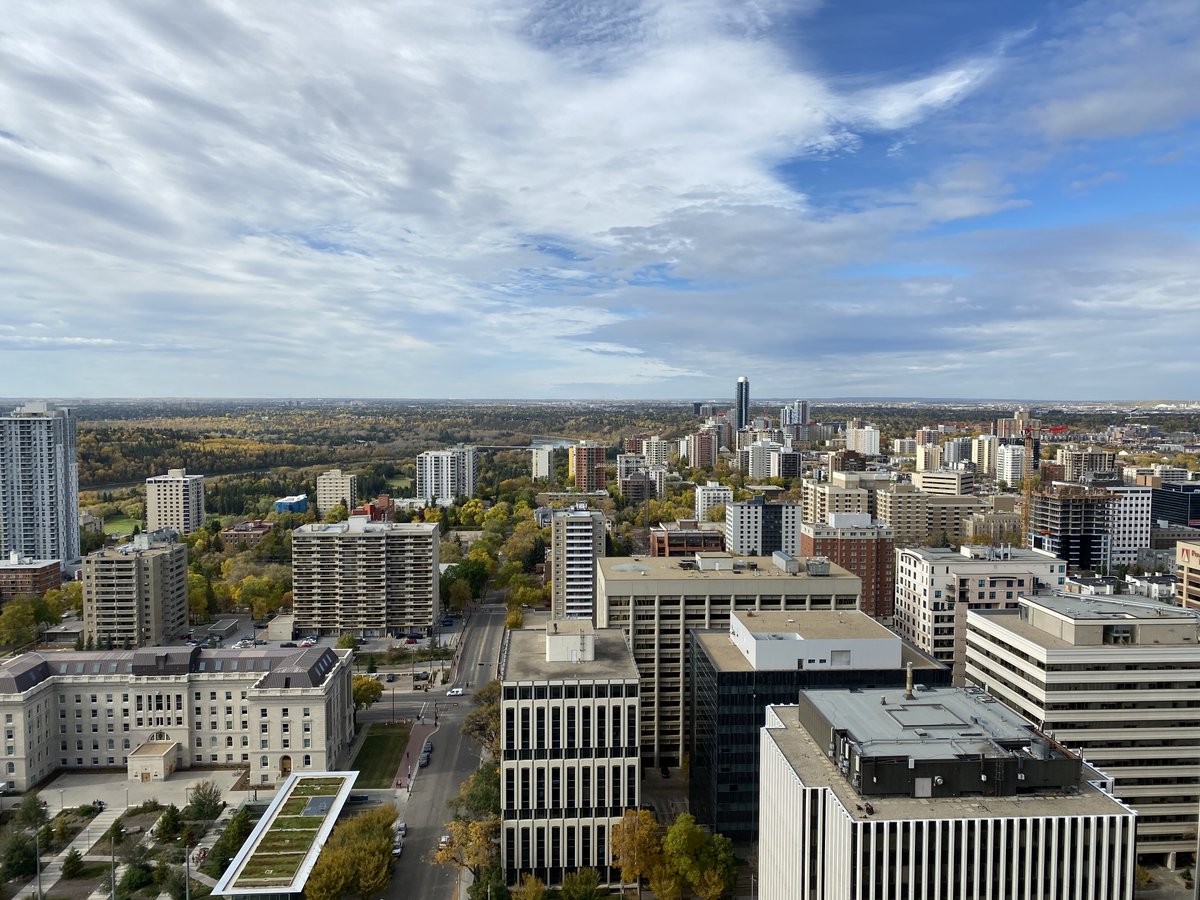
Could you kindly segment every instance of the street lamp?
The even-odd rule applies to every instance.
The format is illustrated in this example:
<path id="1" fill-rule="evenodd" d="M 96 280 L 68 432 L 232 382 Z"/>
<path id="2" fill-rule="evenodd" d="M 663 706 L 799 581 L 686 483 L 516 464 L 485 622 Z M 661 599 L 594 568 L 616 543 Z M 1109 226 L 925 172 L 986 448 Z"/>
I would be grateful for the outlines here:
<path id="1" fill-rule="evenodd" d="M 35 831 L 35 848 L 36 886 L 36 891 L 38 900 L 42 900 L 41 870 L 40 867 L 40 831 Z"/>

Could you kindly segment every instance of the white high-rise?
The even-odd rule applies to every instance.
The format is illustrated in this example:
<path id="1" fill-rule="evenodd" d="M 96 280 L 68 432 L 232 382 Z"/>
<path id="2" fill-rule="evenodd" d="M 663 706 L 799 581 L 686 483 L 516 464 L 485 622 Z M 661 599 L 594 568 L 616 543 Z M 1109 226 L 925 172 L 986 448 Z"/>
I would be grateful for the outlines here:
<path id="1" fill-rule="evenodd" d="M 531 447 L 531 476 L 535 479 L 550 479 L 553 475 L 554 448 L 546 445 Z"/>
<path id="2" fill-rule="evenodd" d="M 1024 445 L 999 445 L 996 456 L 996 480 L 1005 482 L 1009 487 L 1016 488 L 1022 486 L 1027 475 L 1031 474 L 1028 469 L 1027 460 Z"/>
<path id="3" fill-rule="evenodd" d="M 348 511 L 354 509 L 357 499 L 357 475 L 344 473 L 339 469 L 333 469 L 318 476 L 316 484 L 317 508 L 319 515 L 323 517 L 340 504 L 345 504 Z"/>
<path id="4" fill-rule="evenodd" d="M 879 455 L 880 449 L 880 430 L 871 424 L 859 427 L 847 427 L 845 433 L 846 449 L 865 455 Z"/>
<path id="5" fill-rule="evenodd" d="M 596 596 L 596 562 L 605 555 L 606 522 L 603 512 L 580 505 L 573 509 L 554 512 L 551 519 L 551 551 L 549 556 L 553 614 L 557 618 L 592 618 L 594 611 Z"/>
<path id="6" fill-rule="evenodd" d="M 72 410 L 50 406 L 44 402 L 31 402 L 0 418 L 0 555 L 6 557 L 13 552 L 33 559 L 58 559 L 68 566 L 79 561 L 80 551 L 76 423 Z"/>
<path id="7" fill-rule="evenodd" d="M 1124 485 L 1105 488 L 1108 492 L 1117 496 L 1118 500 L 1109 506 L 1110 566 L 1132 565 L 1137 563 L 1139 551 L 1150 546 L 1150 533 L 1152 518 L 1152 490 L 1151 486 Z"/>
<path id="8" fill-rule="evenodd" d="M 424 452 L 417 457 L 417 497 L 424 500 L 442 500 L 451 501 L 458 497 L 473 498 L 478 476 L 477 448 L 461 445 L 450 449 Z"/>
<path id="9" fill-rule="evenodd" d="M 202 475 L 188 475 L 186 469 L 169 469 L 167 475 L 149 478 L 146 482 L 146 527 L 150 533 L 167 527 L 182 535 L 191 533 L 202 527 L 205 520 L 204 497 L 204 480 Z"/>
<path id="10" fill-rule="evenodd" d="M 694 494 L 694 516 L 700 522 L 707 521 L 710 510 L 719 505 L 727 505 L 733 501 L 733 493 L 731 487 L 711 481 L 704 485 L 697 485 Z"/>

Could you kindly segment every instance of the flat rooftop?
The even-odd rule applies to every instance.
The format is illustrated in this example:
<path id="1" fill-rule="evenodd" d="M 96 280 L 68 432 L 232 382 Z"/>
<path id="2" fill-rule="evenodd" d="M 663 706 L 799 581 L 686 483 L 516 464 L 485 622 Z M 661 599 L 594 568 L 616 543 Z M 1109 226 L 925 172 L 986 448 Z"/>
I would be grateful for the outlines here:
<path id="1" fill-rule="evenodd" d="M 781 588 L 786 581 L 824 581 L 830 583 L 830 590 L 847 590 L 849 585 L 839 584 L 844 579 L 853 580 L 857 588 L 860 578 L 832 561 L 828 562 L 829 574 L 820 576 L 807 574 L 804 570 L 805 557 L 793 557 L 802 564 L 800 574 L 788 574 L 777 567 L 771 557 L 749 556 L 713 552 L 696 554 L 688 557 L 607 557 L 597 560 L 598 568 L 606 582 L 634 581 L 642 578 L 717 581 L 738 583 L 764 579 L 780 581 Z M 707 560 L 716 559 L 757 565 L 757 570 L 743 569 L 697 570 L 680 567 L 680 562 L 694 562 L 698 556 Z"/>
<path id="2" fill-rule="evenodd" d="M 732 641 L 727 630 L 711 630 L 691 630 L 693 638 L 704 651 L 719 672 L 749 672 L 756 669 Z M 936 670 L 946 668 L 943 664 L 928 656 L 916 648 L 893 635 L 893 637 L 901 642 L 901 666 L 911 662 L 915 670 Z M 824 612 L 812 613 L 802 611 L 791 615 L 829 614 Z M 848 672 L 862 670 L 834 670 Z"/>
<path id="3" fill-rule="evenodd" d="M 1172 619 L 1200 626 L 1200 612 L 1139 596 L 1126 599 L 1113 596 L 1087 596 L 1063 593 L 1050 595 L 1030 597 L 1022 596 L 1022 601 L 1042 607 L 1074 620 L 1085 621 L 1136 620 L 1158 622 Z"/>
<path id="4" fill-rule="evenodd" d="M 772 635 L 796 635 L 805 639 L 828 639 L 833 638 L 899 640 L 896 634 L 862 611 L 856 610 L 834 611 L 752 611 L 739 610 L 731 612 L 731 617 L 737 619 L 759 640 L 770 640 Z"/>
<path id="5" fill-rule="evenodd" d="M 865 810 L 866 801 L 853 788 L 800 723 L 798 707 L 773 705 L 771 709 L 786 727 L 768 729 L 771 738 L 802 782 L 809 787 L 828 787 L 841 803 L 849 817 L 856 821 L 872 819 L 904 820 L 913 819 L 1022 818 L 1096 815 L 1133 814 L 1130 809 L 1086 780 L 1091 777 L 1098 781 L 1103 777 L 1085 765 L 1077 794 L 1025 794 L 1009 797 L 972 796 L 940 798 L 882 797 L 868 799 L 873 812 L 869 817 Z"/>
<path id="6" fill-rule="evenodd" d="M 547 662 L 546 657 L 546 627 L 520 629 L 510 632 L 507 662 L 502 682 L 506 683 L 519 681 L 576 680 L 587 681 L 613 679 L 638 679 L 638 672 L 630 650 L 625 641 L 623 631 L 618 628 L 595 629 L 595 659 L 581 662 L 559 661 Z M 566 624 L 572 621 L 559 619 L 560 636 Z"/>

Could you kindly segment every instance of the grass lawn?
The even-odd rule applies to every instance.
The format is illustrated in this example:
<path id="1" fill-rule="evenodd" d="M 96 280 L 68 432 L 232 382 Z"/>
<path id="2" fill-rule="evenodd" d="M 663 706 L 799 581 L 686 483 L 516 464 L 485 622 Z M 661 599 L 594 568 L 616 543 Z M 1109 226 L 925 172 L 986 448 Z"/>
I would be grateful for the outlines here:
<path id="1" fill-rule="evenodd" d="M 104 522 L 104 532 L 106 535 L 119 534 L 131 534 L 135 526 L 140 526 L 141 522 L 130 518 L 123 516 L 119 518 L 107 518 Z"/>
<path id="2" fill-rule="evenodd" d="M 409 478 L 400 476 L 396 476 L 387 480 L 389 488 L 396 490 L 407 490 L 411 485 L 413 481 Z"/>
<path id="3" fill-rule="evenodd" d="M 393 779 L 400 766 L 411 729 L 409 724 L 373 724 L 371 729 L 352 767 L 360 772 L 355 787 L 368 788 L 387 788 L 393 786 Z"/>

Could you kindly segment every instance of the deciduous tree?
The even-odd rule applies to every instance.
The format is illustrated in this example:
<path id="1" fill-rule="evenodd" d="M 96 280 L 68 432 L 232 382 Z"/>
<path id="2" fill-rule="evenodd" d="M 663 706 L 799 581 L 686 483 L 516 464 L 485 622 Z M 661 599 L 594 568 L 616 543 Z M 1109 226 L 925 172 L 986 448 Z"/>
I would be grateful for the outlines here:
<path id="1" fill-rule="evenodd" d="M 538 878 L 530 873 L 525 873 L 521 878 L 519 884 L 510 890 L 510 899 L 515 900 L 543 900 L 547 895 L 546 885 Z"/>
<path id="2" fill-rule="evenodd" d="M 377 679 L 367 676 L 357 675 L 352 677 L 352 694 L 356 711 L 371 706 L 383 696 L 383 686 Z"/>
<path id="3" fill-rule="evenodd" d="M 599 872 L 595 869 L 590 867 L 586 867 L 564 876 L 560 892 L 562 900 L 600 900 L 608 894 L 607 890 L 601 889 Z"/>
<path id="4" fill-rule="evenodd" d="M 620 870 L 622 882 L 636 883 L 639 899 L 641 895 L 641 879 L 650 875 L 661 859 L 661 846 L 662 834 L 661 827 L 649 810 L 626 810 L 621 821 L 613 826 L 611 833 L 611 850 L 614 863 Z"/>

